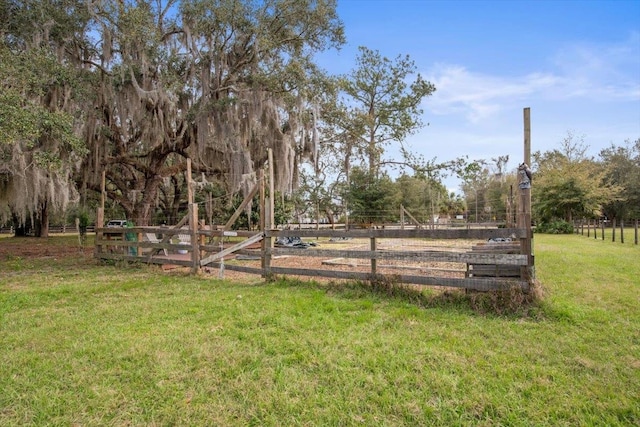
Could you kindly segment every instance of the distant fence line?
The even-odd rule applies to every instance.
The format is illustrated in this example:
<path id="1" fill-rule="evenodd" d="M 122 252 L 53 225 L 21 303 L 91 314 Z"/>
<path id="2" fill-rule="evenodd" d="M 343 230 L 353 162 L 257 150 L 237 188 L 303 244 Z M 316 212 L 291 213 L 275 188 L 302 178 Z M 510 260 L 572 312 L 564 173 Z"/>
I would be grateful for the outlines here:
<path id="1" fill-rule="evenodd" d="M 77 233 L 77 229 L 76 229 L 75 225 L 56 225 L 54 226 L 49 226 L 49 234 L 60 234 L 73 233 Z M 0 227 L 0 234 L 15 234 L 15 231 L 14 227 Z M 87 227 L 87 232 L 92 233 L 95 231 L 95 227 L 92 225 Z"/>
<path id="2" fill-rule="evenodd" d="M 612 242 L 616 242 L 625 243 L 625 238 L 631 232 L 633 236 L 633 241 L 635 245 L 639 245 L 639 219 L 625 221 L 614 219 L 610 221 L 584 219 L 579 221 L 574 222 L 574 233 L 589 237 L 596 239 L 606 240 L 608 235 Z"/>

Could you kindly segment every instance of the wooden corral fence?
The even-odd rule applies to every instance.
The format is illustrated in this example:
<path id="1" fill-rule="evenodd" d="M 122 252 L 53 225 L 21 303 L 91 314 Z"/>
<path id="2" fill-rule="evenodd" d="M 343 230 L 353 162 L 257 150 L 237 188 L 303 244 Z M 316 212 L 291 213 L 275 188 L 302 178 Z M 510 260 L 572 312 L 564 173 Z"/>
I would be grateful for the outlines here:
<path id="1" fill-rule="evenodd" d="M 413 229 L 380 229 L 375 228 L 342 230 L 318 229 L 279 230 L 274 225 L 274 200 L 265 194 L 264 170 L 260 170 L 257 183 L 224 226 L 218 230 L 205 227 L 198 220 L 198 205 L 194 203 L 191 179 L 191 161 L 187 159 L 188 214 L 175 226 L 167 228 L 134 227 L 130 228 L 104 228 L 104 194 L 105 180 L 103 172 L 103 200 L 97 214 L 96 243 L 96 258 L 187 266 L 197 273 L 201 268 L 239 271 L 269 278 L 275 275 L 290 275 L 352 280 L 375 280 L 384 277 L 407 284 L 453 287 L 484 291 L 510 288 L 516 285 L 527 292 L 535 278 L 531 216 L 530 144 L 529 108 L 524 111 L 525 133 L 525 162 L 519 166 L 520 195 L 516 228 L 450 229 L 445 230 L 422 227 L 405 209 L 401 209 L 417 226 Z M 236 219 L 256 194 L 260 194 L 260 232 L 230 230 Z M 273 195 L 273 167 L 269 167 L 269 195 Z M 269 149 L 268 165 L 273 166 L 272 154 Z M 242 260 L 229 258 L 242 255 Z M 398 274 L 407 270 L 414 274 Z"/>
<path id="2" fill-rule="evenodd" d="M 213 260 L 235 252 L 262 239 L 263 234 L 249 231 L 240 231 L 226 232 L 222 230 L 209 230 L 205 229 L 195 230 L 183 227 L 119 227 L 115 228 L 96 228 L 95 255 L 97 259 L 171 265 L 189 267 L 195 271 L 199 271 L 203 258 L 214 256 Z M 248 238 L 231 247 L 225 247 L 220 243 L 230 236 Z"/>
<path id="3" fill-rule="evenodd" d="M 96 256 L 100 259 L 175 265 L 187 267 L 238 271 L 268 277 L 279 275 L 365 281 L 385 277 L 407 284 L 453 287 L 486 291 L 517 286 L 524 290 L 529 290 L 532 274 L 529 255 L 522 252 L 522 243 L 527 237 L 526 230 L 514 228 L 430 230 L 418 229 L 409 230 L 369 229 L 337 230 L 267 230 L 263 232 L 212 230 L 202 229 L 195 232 L 185 228 L 134 227 L 130 228 L 100 228 L 96 236 Z M 281 246 L 277 242 L 291 238 L 299 240 L 303 246 Z M 196 240 L 183 241 L 180 236 L 190 236 L 196 234 Z"/>
<path id="4" fill-rule="evenodd" d="M 529 282 L 527 278 L 530 273 L 527 254 L 520 254 L 520 243 L 518 239 L 526 237 L 526 231 L 515 229 L 496 229 L 489 230 L 384 230 L 376 229 L 354 230 L 336 232 L 331 230 L 318 231 L 308 230 L 273 230 L 265 232 L 265 243 L 263 275 L 274 274 L 321 277 L 334 279 L 367 280 L 381 276 L 390 276 L 402 283 L 422 285 L 454 287 L 479 290 L 503 289 L 516 285 L 528 291 Z M 353 239 L 363 241 L 363 248 L 333 249 L 312 246 L 305 249 L 271 246 L 271 242 L 283 237 L 328 238 L 329 243 L 333 240 Z M 280 267 L 274 264 L 274 259 L 284 256 L 294 257 L 301 255 L 333 260 L 345 260 L 344 265 L 356 267 L 359 260 L 364 260 L 366 267 L 357 272 L 354 267 L 349 271 L 329 269 L 330 263 L 323 263 L 323 268 L 304 268 L 305 263 L 301 262 L 299 267 Z M 450 246 L 433 246 L 433 242 L 462 241 L 468 242 L 471 246 L 454 249 Z M 505 239 L 495 251 L 484 251 L 474 250 L 475 246 L 492 245 Z M 412 270 L 415 274 L 398 274 L 397 271 Z M 477 272 L 480 266 L 490 267 L 481 273 Z M 513 275 L 513 268 L 517 269 L 517 274 Z M 512 253 L 515 246 L 518 253 Z"/>

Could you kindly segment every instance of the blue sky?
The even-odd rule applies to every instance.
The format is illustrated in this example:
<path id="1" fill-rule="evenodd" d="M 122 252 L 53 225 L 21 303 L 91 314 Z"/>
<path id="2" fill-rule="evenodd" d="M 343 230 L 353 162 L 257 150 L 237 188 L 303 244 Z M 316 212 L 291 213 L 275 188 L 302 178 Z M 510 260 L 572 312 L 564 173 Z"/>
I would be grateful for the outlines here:
<path id="1" fill-rule="evenodd" d="M 383 0 L 338 0 L 338 12 L 345 25 L 347 44 L 341 51 L 322 55 L 321 61 L 331 73 L 347 73 L 354 65 L 358 46 L 366 46 L 389 58 L 407 54 L 414 60 L 421 74 L 436 86 L 437 91 L 423 102 L 424 122 L 430 124 L 408 140 L 410 149 L 428 159 L 449 160 L 465 155 L 472 159 L 488 159 L 502 155 L 510 155 L 509 167 L 513 169 L 523 160 L 523 108 L 530 106 L 532 151 L 545 151 L 557 148 L 569 132 L 589 146 L 589 154 L 596 156 L 601 149 L 640 138 L 640 0 L 578 1 L 473 1 Z M 457 187 L 457 181 L 451 178 L 444 182 L 451 188 Z M 390 150 L 387 157 L 398 156 Z"/>

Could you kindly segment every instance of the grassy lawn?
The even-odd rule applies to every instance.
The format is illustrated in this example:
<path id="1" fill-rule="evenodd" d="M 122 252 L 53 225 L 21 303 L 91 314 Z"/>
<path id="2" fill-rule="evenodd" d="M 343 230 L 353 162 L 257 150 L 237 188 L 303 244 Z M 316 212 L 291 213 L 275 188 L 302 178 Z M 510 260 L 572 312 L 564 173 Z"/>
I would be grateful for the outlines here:
<path id="1" fill-rule="evenodd" d="M 74 244 L 73 238 L 49 238 L 53 250 L 45 257 L 0 256 L 0 426 L 23 425 L 413 425 L 616 426 L 640 425 L 640 248 L 576 236 L 535 235 L 536 275 L 546 288 L 540 304 L 508 315 L 476 310 L 473 298 L 460 294 L 441 296 L 427 290 L 421 299 L 410 294 L 391 297 L 360 286 L 331 286 L 291 281 L 238 283 L 177 273 L 164 273 L 155 267 L 98 265 L 90 255 L 56 256 L 55 245 Z M 13 239 L 0 239 L 2 247 Z"/>

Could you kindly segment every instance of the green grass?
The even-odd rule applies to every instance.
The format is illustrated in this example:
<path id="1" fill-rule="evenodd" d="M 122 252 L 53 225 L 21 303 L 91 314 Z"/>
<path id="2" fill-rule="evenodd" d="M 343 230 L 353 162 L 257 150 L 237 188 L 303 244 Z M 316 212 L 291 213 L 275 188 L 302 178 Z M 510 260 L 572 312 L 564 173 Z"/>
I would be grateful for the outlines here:
<path id="1" fill-rule="evenodd" d="M 359 286 L 328 286 L 292 281 L 234 283 L 205 277 L 163 273 L 152 266 L 100 266 L 89 256 L 32 259 L 10 256 L 0 262 L 0 425 L 462 425 L 513 426 L 640 425 L 640 248 L 632 245 L 616 245 L 579 236 L 535 236 L 537 276 L 546 289 L 543 301 L 527 309 L 502 315 L 474 309 L 476 297 L 459 294 L 439 296 L 428 290 L 420 299 L 401 293 L 393 297 Z M 69 238 L 50 238 L 48 244 L 75 244 Z"/>

